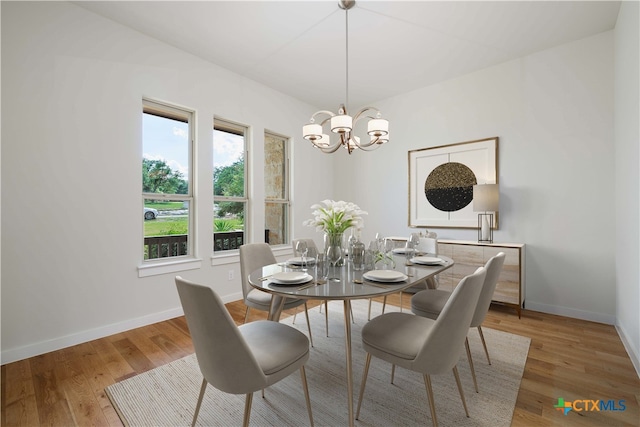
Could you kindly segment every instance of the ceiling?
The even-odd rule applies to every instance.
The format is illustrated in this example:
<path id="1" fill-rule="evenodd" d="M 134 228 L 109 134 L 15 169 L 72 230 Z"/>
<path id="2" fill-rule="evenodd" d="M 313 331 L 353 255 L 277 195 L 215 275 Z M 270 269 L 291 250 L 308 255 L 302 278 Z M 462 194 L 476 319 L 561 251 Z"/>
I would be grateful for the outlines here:
<path id="1" fill-rule="evenodd" d="M 349 105 L 360 108 L 373 102 L 459 76 L 535 52 L 612 29 L 616 24 L 620 1 L 370 1 L 358 0 L 349 13 Z M 74 3 L 98 14 L 315 106 L 332 110 L 345 101 L 346 86 L 345 11 L 339 8 L 337 0 L 318 1 L 91 1 Z"/>

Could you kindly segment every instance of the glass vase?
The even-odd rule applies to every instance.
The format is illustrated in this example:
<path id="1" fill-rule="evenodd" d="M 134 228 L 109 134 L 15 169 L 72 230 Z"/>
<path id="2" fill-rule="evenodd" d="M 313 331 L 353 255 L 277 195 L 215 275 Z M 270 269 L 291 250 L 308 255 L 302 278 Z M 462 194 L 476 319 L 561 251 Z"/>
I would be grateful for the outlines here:
<path id="1" fill-rule="evenodd" d="M 342 241 L 343 243 L 343 233 L 330 233 L 326 232 L 324 237 L 325 251 L 328 260 L 331 266 L 336 267 L 344 265 Z"/>

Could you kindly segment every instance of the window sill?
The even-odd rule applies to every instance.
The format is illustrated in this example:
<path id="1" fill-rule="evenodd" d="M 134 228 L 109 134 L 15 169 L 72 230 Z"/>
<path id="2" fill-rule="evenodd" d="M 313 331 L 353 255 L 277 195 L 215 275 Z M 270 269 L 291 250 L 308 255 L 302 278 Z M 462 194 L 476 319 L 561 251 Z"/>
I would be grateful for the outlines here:
<path id="1" fill-rule="evenodd" d="M 196 269 L 201 268 L 202 260 L 194 258 L 180 260 L 156 262 L 138 266 L 138 277 L 145 277 L 164 274 Z"/>

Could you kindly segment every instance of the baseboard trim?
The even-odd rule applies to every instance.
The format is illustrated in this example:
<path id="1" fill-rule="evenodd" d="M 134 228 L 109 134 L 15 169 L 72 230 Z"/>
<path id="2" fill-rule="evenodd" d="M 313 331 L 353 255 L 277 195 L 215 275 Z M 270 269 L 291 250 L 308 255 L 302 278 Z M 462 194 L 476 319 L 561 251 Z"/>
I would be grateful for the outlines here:
<path id="1" fill-rule="evenodd" d="M 145 326 L 178 317 L 184 314 L 181 306 L 168 310 L 139 317 L 77 333 L 44 341 L 13 349 L 2 350 L 0 357 L 0 362 L 2 365 L 36 356 L 94 340 L 140 327 Z M 235 301 L 243 298 L 241 292 L 221 297 L 224 303 Z"/>
<path id="2" fill-rule="evenodd" d="M 564 307 L 533 302 L 527 299 L 526 308 L 528 310 L 536 311 L 568 317 L 612 325 L 616 325 L 616 319 L 615 315 L 611 315 L 591 312 Z"/>
<path id="3" fill-rule="evenodd" d="M 627 353 L 634 367 L 639 378 L 640 378 L 640 356 L 637 351 L 633 346 L 631 341 L 626 331 L 620 324 L 616 324 L 615 327 L 619 335 Z"/>

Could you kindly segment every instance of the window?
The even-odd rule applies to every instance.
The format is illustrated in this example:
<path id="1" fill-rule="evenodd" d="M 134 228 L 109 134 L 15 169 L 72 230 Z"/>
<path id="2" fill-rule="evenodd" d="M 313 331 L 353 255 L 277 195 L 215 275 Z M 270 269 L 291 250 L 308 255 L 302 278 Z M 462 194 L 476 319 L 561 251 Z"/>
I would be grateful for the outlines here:
<path id="1" fill-rule="evenodd" d="M 147 261 L 162 258 L 171 258 L 193 256 L 194 247 L 193 236 L 193 214 L 190 208 L 193 204 L 192 166 L 193 122 L 193 112 L 153 101 L 143 100 L 142 123 L 143 127 L 142 189 L 144 230 L 143 259 Z"/>
<path id="2" fill-rule="evenodd" d="M 289 227 L 288 223 L 289 211 L 288 164 L 288 138 L 267 132 L 265 134 L 265 145 L 264 154 L 265 158 L 264 169 L 265 191 L 265 242 L 271 245 L 277 245 L 284 244 L 289 242 Z"/>
<path id="3" fill-rule="evenodd" d="M 246 144 L 247 127 L 230 122 L 222 119 L 214 118 L 213 145 L 213 160 L 214 222 L 213 226 L 214 244 L 214 253 L 238 249 L 245 242 L 247 218 L 247 183 Z"/>

